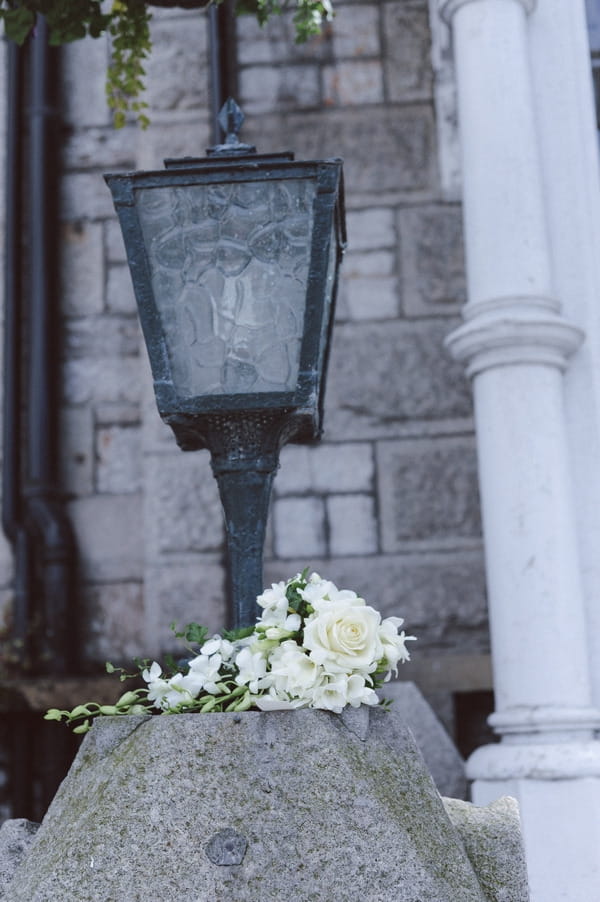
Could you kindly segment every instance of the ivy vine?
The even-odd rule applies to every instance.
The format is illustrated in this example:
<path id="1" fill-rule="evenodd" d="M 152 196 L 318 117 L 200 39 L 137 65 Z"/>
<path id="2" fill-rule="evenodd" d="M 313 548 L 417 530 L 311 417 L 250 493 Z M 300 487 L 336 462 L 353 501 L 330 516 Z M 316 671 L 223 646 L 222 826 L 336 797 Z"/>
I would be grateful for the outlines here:
<path id="1" fill-rule="evenodd" d="M 133 114 L 143 129 L 150 123 L 146 114 L 147 104 L 142 98 L 144 89 L 145 63 L 152 49 L 150 33 L 151 3 L 146 0 L 112 0 L 110 5 L 102 0 L 0 0 L 0 17 L 4 22 L 5 36 L 22 46 L 34 33 L 38 16 L 44 16 L 47 24 L 50 45 L 58 46 L 88 37 L 96 38 L 109 33 L 111 40 L 111 60 L 107 70 L 106 89 L 108 106 L 113 112 L 114 125 L 118 128 L 124 125 L 129 114 Z M 321 31 L 323 20 L 333 16 L 330 0 L 295 0 L 294 23 L 297 43 L 302 43 Z M 274 15 L 278 15 L 290 8 L 285 0 L 237 0 L 236 14 L 252 14 L 262 26 Z M 163 3 L 157 0 L 154 5 L 175 5 L 186 7 L 201 5 L 201 2 L 183 0 L 179 3 Z M 216 4 L 222 0 L 206 0 Z"/>

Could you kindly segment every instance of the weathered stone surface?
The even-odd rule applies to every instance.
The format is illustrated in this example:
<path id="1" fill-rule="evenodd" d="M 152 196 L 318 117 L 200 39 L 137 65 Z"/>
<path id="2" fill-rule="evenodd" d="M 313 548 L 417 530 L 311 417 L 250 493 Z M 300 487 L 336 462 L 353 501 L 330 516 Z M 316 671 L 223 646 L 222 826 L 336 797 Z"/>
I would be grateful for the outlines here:
<path id="1" fill-rule="evenodd" d="M 375 276 L 365 278 L 356 277 L 342 279 L 340 292 L 336 309 L 336 316 L 338 320 L 364 321 L 369 320 L 389 320 L 398 317 L 399 309 L 398 281 L 395 277 Z"/>
<path id="2" fill-rule="evenodd" d="M 165 902 L 234 899 L 238 902 L 330 899 L 332 890 L 345 902 L 397 902 L 487 902 L 459 838 L 451 824 L 409 731 L 398 726 L 386 712 L 361 710 L 346 718 L 311 710 L 283 713 L 106 719 L 93 728 L 51 806 L 29 854 L 9 886 L 7 902 L 104 902 L 110 898 L 125 902 L 155 898 Z"/>
<path id="3" fill-rule="evenodd" d="M 407 421 L 468 417 L 471 410 L 471 392 L 462 365 L 451 360 L 442 343 L 452 326 L 449 322 L 395 322 L 382 323 L 338 324 L 334 334 L 327 389 L 325 426 L 328 439 L 392 437 Z"/>
<path id="4" fill-rule="evenodd" d="M 430 315 L 438 312 L 446 314 L 460 307 L 466 300 L 465 272 L 461 210 L 457 205 L 408 208 L 401 210 L 398 217 L 399 223 L 403 307 L 409 315 Z"/>
<path id="5" fill-rule="evenodd" d="M 67 122 L 81 128 L 92 125 L 105 125 L 110 123 L 110 112 L 107 106 L 105 88 L 107 56 L 108 50 L 106 37 L 97 39 L 88 38 L 66 44 L 62 52 L 62 63 L 61 67 L 63 108 L 61 112 Z"/>
<path id="6" fill-rule="evenodd" d="M 276 68 L 268 66 L 250 66 L 241 71 L 240 102 L 247 116 L 267 111 L 298 109 L 318 106 L 321 98 L 319 69 L 310 63 L 284 66 Z"/>
<path id="7" fill-rule="evenodd" d="M 114 209 L 110 195 L 103 181 L 99 172 L 76 172 L 65 175 L 61 182 L 60 198 L 61 204 L 61 218 L 79 220 L 103 218 L 111 218 L 114 214 Z"/>
<path id="8" fill-rule="evenodd" d="M 375 510 L 375 502 L 372 495 L 364 494 L 329 495 L 326 502 L 330 554 L 336 555 L 371 554 L 378 550 L 378 531 Z"/>
<path id="9" fill-rule="evenodd" d="M 60 412 L 60 431 L 63 450 L 60 461 L 61 488 L 68 493 L 74 495 L 82 495 L 91 494 L 93 490 L 94 452 L 92 413 L 89 408 L 77 407 L 63 407 Z"/>
<path id="10" fill-rule="evenodd" d="M 377 207 L 347 212 L 346 219 L 349 246 L 354 251 L 363 251 L 396 246 L 396 234 L 393 209 L 383 207 Z M 345 271 L 345 264 L 342 270 Z"/>
<path id="11" fill-rule="evenodd" d="M 135 124 L 133 121 L 121 129 L 116 130 L 110 121 L 103 127 L 91 128 L 69 134 L 62 150 L 62 157 L 66 169 L 78 170 L 91 169 L 98 170 L 99 168 L 111 170 L 122 169 L 130 170 L 135 168 Z M 99 190 L 108 190 L 99 174 L 97 178 Z M 103 104 L 107 110 L 106 98 Z"/>
<path id="12" fill-rule="evenodd" d="M 146 539 L 147 551 L 151 556 L 169 553 L 216 550 L 223 544 L 223 514 L 216 481 L 204 458 L 177 450 L 173 455 L 146 455 L 145 464 L 146 512 Z"/>
<path id="13" fill-rule="evenodd" d="M 63 392 L 66 403 L 75 405 L 93 402 L 138 402 L 141 394 L 142 377 L 141 370 L 143 366 L 147 366 L 147 360 L 132 356 L 126 357 L 109 356 L 93 359 L 83 356 L 66 360 L 63 367 Z"/>
<path id="14" fill-rule="evenodd" d="M 304 554 L 311 557 L 323 555 L 326 551 L 325 536 L 325 510 L 323 500 L 315 496 L 304 498 L 283 498 L 276 500 L 273 504 L 273 515 L 275 551 L 279 557 L 294 556 Z"/>
<path id="15" fill-rule="evenodd" d="M 94 316 L 70 318 L 66 321 L 65 334 L 65 353 L 72 358 L 82 357 L 87 358 L 108 357 L 112 355 L 121 356 L 136 356 L 139 352 L 142 339 L 138 319 L 134 316 Z"/>
<path id="16" fill-rule="evenodd" d="M 204 76 L 207 66 L 207 21 L 205 16 L 190 11 L 174 18 L 158 20 L 151 26 L 153 50 L 147 65 L 148 100 L 153 111 L 191 108 L 208 106 L 208 83 Z"/>
<path id="17" fill-rule="evenodd" d="M 332 54 L 332 26 L 326 23 L 321 34 L 299 44 L 295 42 L 295 27 L 293 21 L 293 13 L 284 11 L 281 15 L 273 16 L 262 28 L 254 16 L 240 16 L 237 21 L 236 28 L 238 39 L 238 58 L 243 74 L 243 68 L 249 64 L 264 63 L 272 65 L 279 63 L 287 64 L 291 61 L 322 59 L 330 59 Z"/>
<path id="18" fill-rule="evenodd" d="M 62 301 L 62 312 L 66 315 L 88 316 L 98 314 L 102 311 L 103 303 L 104 264 L 102 226 L 98 223 L 71 222 L 62 224 L 61 233 L 61 277 L 63 290 Z"/>
<path id="19" fill-rule="evenodd" d="M 121 494 L 138 491 L 142 488 L 141 455 L 141 443 L 140 428 L 133 426 L 110 426 L 96 430 L 96 487 L 98 492 L 103 493 Z"/>
<path id="20" fill-rule="evenodd" d="M 379 29 L 379 7 L 374 5 L 357 5 L 343 9 L 342 13 L 337 15 L 333 27 L 333 45 L 334 53 L 337 58 L 353 58 L 376 55 L 380 52 Z"/>
<path id="21" fill-rule="evenodd" d="M 8 820 L 4 822 L 0 828 L 0 899 L 5 899 L 5 889 L 13 877 L 18 866 L 24 858 L 39 828 L 39 824 L 21 818 Z"/>
<path id="22" fill-rule="evenodd" d="M 379 479 L 379 499 L 383 547 L 388 552 L 400 551 L 408 543 L 427 541 L 432 545 L 455 544 L 481 538 L 481 529 L 476 452 L 471 439 L 450 438 L 434 440 L 418 440 L 379 442 L 377 446 L 377 460 Z"/>
<path id="23" fill-rule="evenodd" d="M 366 60 L 364 61 L 340 62 L 335 65 L 324 67 L 323 72 L 324 91 L 323 100 L 326 105 L 340 105 L 349 106 L 366 103 L 382 103 L 384 96 L 382 67 L 379 60 Z"/>
<path id="24" fill-rule="evenodd" d="M 117 581 L 139 579 L 141 575 L 143 544 L 142 500 L 139 494 L 97 495 L 72 500 L 67 507 L 75 532 L 82 565 L 82 572 L 88 579 L 96 581 Z"/>
<path id="25" fill-rule="evenodd" d="M 374 472 L 373 449 L 370 443 L 355 443 L 350 441 L 338 444 L 322 444 L 317 446 L 295 445 L 290 444 L 282 449 L 279 468 L 274 484 L 274 492 L 276 496 L 313 491 L 320 493 L 328 493 L 372 491 Z"/>
<path id="26" fill-rule="evenodd" d="M 413 682 L 394 680 L 385 684 L 378 693 L 381 697 L 392 701 L 390 712 L 393 719 L 389 729 L 398 730 L 400 723 L 406 723 L 411 731 L 439 792 L 443 795 L 458 799 L 464 799 L 467 791 L 464 763 L 450 737 L 417 687 Z"/>
<path id="27" fill-rule="evenodd" d="M 443 803 L 450 818 L 460 835 L 468 855 L 478 875 L 489 902 L 529 902 L 527 871 L 517 802 L 513 798 L 504 797 L 485 807 L 478 807 L 454 798 L 444 798 Z"/>
<path id="28" fill-rule="evenodd" d="M 294 147 L 297 159 L 312 159 L 335 155 L 344 158 L 345 180 L 356 193 L 367 192 L 382 194 L 391 191 L 416 191 L 431 188 L 435 181 L 434 130 L 431 109 L 426 105 L 414 105 L 403 107 L 387 107 L 377 106 L 324 110 L 318 112 L 285 113 L 258 117 L 244 125 L 243 139 L 255 144 L 259 151 L 287 146 Z"/>
<path id="29" fill-rule="evenodd" d="M 388 95 L 391 101 L 405 101 L 414 97 L 428 96 L 431 92 L 432 76 L 428 9 L 423 8 L 407 7 L 397 3 L 383 4 L 384 66 Z"/>
<path id="30" fill-rule="evenodd" d="M 137 310 L 133 289 L 130 273 L 128 267 L 121 265 L 109 266 L 106 290 L 106 304 L 108 311 L 116 313 L 135 314 Z"/>
<path id="31" fill-rule="evenodd" d="M 144 604 L 142 583 L 130 581 L 89 585 L 82 592 L 83 612 L 81 618 L 83 657 L 88 662 L 97 662 L 101 668 L 107 660 L 123 663 L 130 669 L 132 659 L 137 656 L 145 656 L 147 652 L 144 633 Z"/>

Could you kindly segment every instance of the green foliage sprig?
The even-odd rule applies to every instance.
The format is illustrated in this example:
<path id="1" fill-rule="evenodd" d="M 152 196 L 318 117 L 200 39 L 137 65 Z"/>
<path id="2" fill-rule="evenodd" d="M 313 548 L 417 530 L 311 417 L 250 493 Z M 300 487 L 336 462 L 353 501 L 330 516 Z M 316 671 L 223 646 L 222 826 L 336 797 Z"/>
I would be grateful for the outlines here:
<path id="1" fill-rule="evenodd" d="M 108 106 L 113 112 L 114 126 L 120 128 L 125 124 L 128 114 L 133 113 L 142 128 L 147 128 L 149 121 L 145 111 L 147 104 L 140 98 L 144 90 L 145 62 L 151 52 L 150 23 L 151 18 L 150 5 L 146 0 L 112 0 L 110 6 L 100 0 L 0 0 L 0 17 L 3 21 L 6 36 L 21 46 L 34 33 L 38 16 L 44 16 L 48 27 L 50 45 L 57 46 L 88 37 L 97 38 L 108 32 L 112 40 L 112 57 L 107 71 L 106 88 Z M 296 6 L 293 18 L 298 44 L 321 32 L 323 20 L 334 16 L 330 0 L 295 0 Z M 262 26 L 274 15 L 278 15 L 290 8 L 287 0 L 238 0 L 235 12 L 253 14 Z M 219 3 L 223 0 L 207 0 L 207 6 L 210 2 Z"/>

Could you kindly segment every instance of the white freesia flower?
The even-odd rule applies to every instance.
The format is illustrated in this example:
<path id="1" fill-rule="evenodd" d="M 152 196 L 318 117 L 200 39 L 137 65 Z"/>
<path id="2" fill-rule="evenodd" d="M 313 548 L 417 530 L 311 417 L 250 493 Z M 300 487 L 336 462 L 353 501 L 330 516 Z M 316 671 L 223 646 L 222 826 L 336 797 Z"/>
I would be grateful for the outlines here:
<path id="1" fill-rule="evenodd" d="M 354 674 L 348 677 L 346 691 L 347 703 L 354 707 L 358 707 L 362 704 L 373 705 L 379 704 L 379 698 L 375 690 L 366 685 L 365 678 L 359 674 Z"/>
<path id="2" fill-rule="evenodd" d="M 276 691 L 270 688 L 269 693 L 251 698 L 253 703 L 260 711 L 292 710 L 308 706 L 309 704 L 309 699 L 296 698 L 290 699 L 278 695 Z"/>
<path id="3" fill-rule="evenodd" d="M 321 579 L 317 574 L 313 573 L 310 578 L 305 588 L 299 590 L 301 597 L 317 611 L 327 607 L 334 602 L 341 601 L 345 601 L 349 604 L 365 605 L 364 600 L 358 597 L 354 591 L 345 589 L 341 590 L 331 581 Z"/>
<path id="4" fill-rule="evenodd" d="M 264 609 L 260 619 L 260 623 L 265 626 L 284 627 L 285 622 L 288 614 L 288 600 L 286 594 L 287 583 L 281 582 L 279 583 L 273 583 L 271 589 L 265 590 L 262 594 L 257 597 L 257 604 Z"/>
<path id="5" fill-rule="evenodd" d="M 235 677 L 235 682 L 239 685 L 247 685 L 250 691 L 253 695 L 259 692 L 259 689 L 268 688 L 272 681 L 270 676 L 267 676 L 267 661 L 264 655 L 259 651 L 253 651 L 249 648 L 243 648 L 237 655 L 235 659 L 235 664 L 239 672 Z"/>
<path id="6" fill-rule="evenodd" d="M 403 663 L 410 660 L 410 655 L 405 645 L 405 642 L 415 640 L 414 636 L 406 636 L 405 632 L 398 633 L 398 629 L 404 622 L 403 618 L 393 617 L 389 617 L 382 621 L 379 631 L 379 636 L 382 644 L 383 652 L 383 658 L 388 672 L 384 680 L 389 681 L 392 671 L 397 677 L 399 661 Z"/>
<path id="7" fill-rule="evenodd" d="M 363 603 L 358 605 L 354 599 L 333 602 L 308 618 L 305 625 L 303 642 L 315 662 L 324 666 L 327 671 L 334 673 L 373 672 L 383 653 L 383 648 L 378 632 L 381 619 L 379 613 Z"/>
<path id="8" fill-rule="evenodd" d="M 153 702 L 154 706 L 163 710 L 167 710 L 176 708 L 183 703 L 193 703 L 194 697 L 190 691 L 186 687 L 184 674 L 177 673 L 167 680 L 161 679 L 156 679 L 149 683 L 148 690 L 148 700 Z"/>
<path id="9" fill-rule="evenodd" d="M 223 661 L 228 661 L 231 657 L 234 651 L 234 647 L 233 643 L 217 634 L 205 641 L 200 650 L 200 654 L 209 657 L 216 653 L 220 654 Z"/>
<path id="10" fill-rule="evenodd" d="M 220 653 L 216 653 L 208 656 L 202 650 L 201 654 L 189 662 L 189 672 L 184 678 L 184 686 L 196 697 L 203 689 L 210 694 L 215 695 L 219 693 L 219 689 L 217 685 L 222 679 L 221 673 L 222 657 Z"/>
<path id="11" fill-rule="evenodd" d="M 305 651 L 293 641 L 289 640 L 281 644 L 270 656 L 270 665 L 274 688 L 279 693 L 303 697 L 309 695 L 313 689 L 325 679 L 323 668 L 307 655 Z"/>
<path id="12" fill-rule="evenodd" d="M 154 661 L 149 669 L 147 668 L 142 671 L 142 678 L 147 682 L 151 682 L 159 678 L 162 673 L 162 669 L 158 663 Z"/>
<path id="13" fill-rule="evenodd" d="M 339 674 L 336 678 L 324 683 L 320 686 L 316 687 L 312 695 L 312 707 L 332 711 L 336 713 L 340 713 L 348 702 L 348 680 L 345 674 Z"/>

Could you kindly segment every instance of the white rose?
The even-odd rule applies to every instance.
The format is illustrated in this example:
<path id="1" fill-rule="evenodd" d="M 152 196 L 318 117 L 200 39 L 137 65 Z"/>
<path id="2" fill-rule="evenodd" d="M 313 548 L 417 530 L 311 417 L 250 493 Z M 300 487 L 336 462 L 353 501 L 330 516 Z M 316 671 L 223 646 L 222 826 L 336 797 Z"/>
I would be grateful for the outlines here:
<path id="1" fill-rule="evenodd" d="M 378 631 L 381 620 L 379 613 L 365 604 L 357 604 L 358 599 L 344 599 L 330 604 L 309 617 L 305 626 L 303 643 L 313 660 L 324 667 L 330 673 L 372 672 L 383 654 L 383 650 Z"/>

